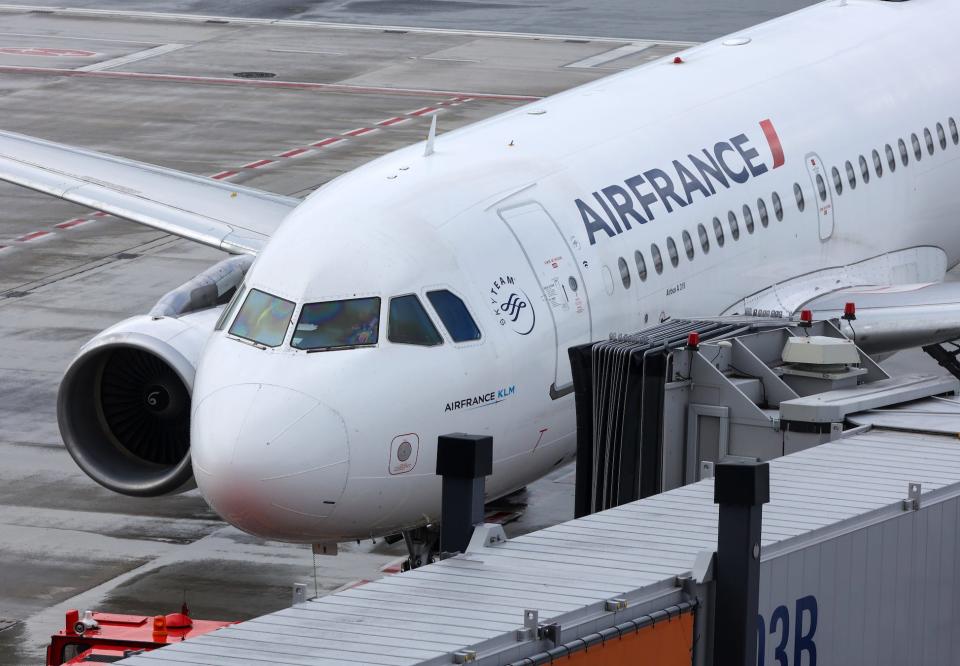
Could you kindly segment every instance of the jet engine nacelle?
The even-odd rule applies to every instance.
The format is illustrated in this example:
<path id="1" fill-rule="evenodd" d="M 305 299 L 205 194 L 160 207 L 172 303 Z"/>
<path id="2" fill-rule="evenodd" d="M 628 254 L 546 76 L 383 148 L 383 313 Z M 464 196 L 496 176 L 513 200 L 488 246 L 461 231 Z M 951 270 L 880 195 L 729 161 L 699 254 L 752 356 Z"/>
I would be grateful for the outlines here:
<path id="1" fill-rule="evenodd" d="M 94 480 L 113 491 L 133 496 L 154 496 L 185 491 L 195 487 L 190 456 L 190 422 L 191 396 L 198 356 L 210 333 L 210 317 L 203 318 L 207 325 L 201 326 L 191 317 L 153 317 L 146 315 L 128 319 L 104 331 L 84 346 L 68 368 L 60 386 L 58 398 L 58 418 L 60 431 L 66 447 L 79 466 Z"/>

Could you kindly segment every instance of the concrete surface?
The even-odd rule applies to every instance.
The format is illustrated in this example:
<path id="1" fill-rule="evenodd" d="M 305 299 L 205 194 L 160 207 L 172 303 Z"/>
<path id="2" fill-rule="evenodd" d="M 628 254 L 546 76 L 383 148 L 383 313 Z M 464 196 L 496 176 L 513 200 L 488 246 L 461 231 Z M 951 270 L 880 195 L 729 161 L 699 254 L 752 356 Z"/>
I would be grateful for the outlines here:
<path id="1" fill-rule="evenodd" d="M 584 68 L 566 66 L 629 44 L 625 41 L 527 39 L 458 33 L 399 33 L 373 29 L 219 23 L 0 10 L 0 127 L 206 175 L 237 172 L 230 180 L 285 194 L 303 195 L 339 174 L 388 151 L 424 138 L 433 112 L 443 132 L 676 49 L 664 42 L 639 55 Z M 177 608 L 185 596 L 197 617 L 240 620 L 289 605 L 291 583 L 301 581 L 320 594 L 355 580 L 379 575 L 379 568 L 404 554 L 402 544 L 350 544 L 337 558 L 313 558 L 308 548 L 257 540 L 221 523 L 196 492 L 160 499 L 128 499 L 103 490 L 81 473 L 62 447 L 55 419 L 56 390 L 61 374 L 79 347 L 102 329 L 130 315 L 146 312 L 163 293 L 189 279 L 222 256 L 211 250 L 11 186 L 0 186 L 0 464 L 0 664 L 39 663 L 49 634 L 58 629 L 68 608 L 153 614 Z M 572 472 L 567 467 L 529 488 L 529 511 L 507 531 L 526 532 L 572 517 Z M 336 18 L 341 10 L 381 12 L 378 2 L 314 3 L 307 10 L 276 2 L 257 4 L 256 15 Z M 479 12 L 509 14 L 524 3 L 435 3 L 455 22 Z M 223 14 L 250 3 L 172 2 L 169 8 Z M 887 362 L 894 371 L 936 366 L 922 354 L 910 352 Z M 440 15 L 405 12 L 396 21 L 446 24 Z M 330 137 L 338 142 L 289 157 L 275 157 Z M 265 84 L 232 76 L 241 71 L 271 72 Z M 568 17 L 564 31 L 601 32 Z M 81 4 L 149 8 L 155 3 L 103 2 Z M 140 59 L 147 50 L 177 44 L 161 55 Z M 571 12 L 572 3 L 559 2 L 548 13 Z M 274 161 L 262 167 L 242 167 L 266 159 Z"/>
<path id="2" fill-rule="evenodd" d="M 263 24 L 247 25 L 52 14 L 0 9 L 0 124 L 4 129 L 75 144 L 200 174 L 237 173 L 230 180 L 285 194 L 303 195 L 337 175 L 386 152 L 422 139 L 435 112 L 442 132 L 599 77 L 621 66 L 614 60 L 594 69 L 564 66 L 623 46 L 628 42 L 541 40 L 443 33 L 426 34 Z M 39 663 L 49 635 L 60 627 L 68 608 L 153 614 L 177 608 L 185 595 L 196 616 L 217 619 L 244 619 L 287 606 L 292 582 L 304 581 L 320 594 L 355 580 L 378 576 L 380 567 L 405 553 L 402 544 L 351 544 L 337 557 L 314 558 L 307 547 L 259 541 L 221 523 L 196 492 L 159 499 L 131 499 L 103 490 L 81 473 L 61 445 L 54 412 L 60 375 L 81 345 L 109 325 L 149 309 L 159 297 L 221 258 L 217 252 L 9 185 L 0 188 L 0 408 L 0 664 Z M 572 517 L 572 478 L 565 469 L 530 489 L 531 510 L 509 530 L 528 531 Z M 274 156 L 335 136 L 337 143 L 289 157 Z M 232 76 L 241 71 L 272 72 L 265 85 Z M 341 86 L 334 88 L 276 85 L 277 81 Z M 166 45 L 165 53 L 144 58 L 147 51 Z M 266 166 L 242 168 L 265 159 L 275 160 Z M 661 44 L 653 55 L 677 48 Z"/>

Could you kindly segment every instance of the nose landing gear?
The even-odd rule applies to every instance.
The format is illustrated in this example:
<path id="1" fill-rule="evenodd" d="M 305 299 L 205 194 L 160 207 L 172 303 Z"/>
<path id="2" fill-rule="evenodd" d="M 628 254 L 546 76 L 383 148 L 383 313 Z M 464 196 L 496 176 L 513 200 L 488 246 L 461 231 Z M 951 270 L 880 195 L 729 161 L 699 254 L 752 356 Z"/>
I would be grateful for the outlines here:
<path id="1" fill-rule="evenodd" d="M 402 531 L 401 535 L 406 544 L 408 551 L 408 558 L 402 565 L 403 571 L 415 569 L 438 560 L 440 555 L 439 549 L 440 537 L 440 529 L 438 525 L 429 524 L 424 526 Z"/>

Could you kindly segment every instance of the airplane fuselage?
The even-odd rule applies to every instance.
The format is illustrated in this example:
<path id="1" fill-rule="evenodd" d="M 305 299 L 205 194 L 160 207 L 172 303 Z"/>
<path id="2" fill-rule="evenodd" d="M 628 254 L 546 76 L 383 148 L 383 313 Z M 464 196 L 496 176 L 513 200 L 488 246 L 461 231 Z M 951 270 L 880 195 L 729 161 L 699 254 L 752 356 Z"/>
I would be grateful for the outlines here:
<path id="1" fill-rule="evenodd" d="M 281 344 L 267 346 L 230 334 L 230 319 L 211 337 L 200 361 L 193 396 L 192 450 L 196 481 L 212 506 L 229 521 L 255 534 L 294 541 L 336 541 L 387 533 L 439 518 L 440 480 L 435 475 L 436 437 L 456 431 L 494 436 L 494 471 L 486 486 L 491 498 L 518 489 L 573 457 L 575 424 L 568 347 L 632 331 L 666 318 L 754 311 L 786 317 L 813 296 L 845 284 L 935 281 L 960 260 L 956 184 L 960 182 L 960 105 L 952 33 L 960 15 L 957 4 L 936 0 L 828 2 L 680 54 L 555 96 L 437 138 L 435 153 L 425 158 L 422 144 L 387 155 L 326 185 L 292 213 L 249 270 L 244 298 L 252 288 L 292 304 Z M 303 305 L 379 298 L 375 337 L 324 350 L 296 348 Z M 426 345 L 391 341 L 391 299 L 413 295 L 420 303 L 443 342 Z M 459 337 L 430 298 L 439 291 L 455 295 L 466 305 L 479 335 Z"/>

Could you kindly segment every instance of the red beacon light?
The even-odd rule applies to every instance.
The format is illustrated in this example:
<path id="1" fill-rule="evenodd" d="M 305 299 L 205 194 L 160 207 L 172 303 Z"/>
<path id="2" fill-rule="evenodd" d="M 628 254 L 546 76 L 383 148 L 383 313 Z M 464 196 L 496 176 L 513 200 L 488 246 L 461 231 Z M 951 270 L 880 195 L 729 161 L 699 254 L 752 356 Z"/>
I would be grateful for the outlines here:
<path id="1" fill-rule="evenodd" d="M 698 332 L 689 332 L 687 339 L 687 348 L 692 351 L 697 351 L 699 347 L 700 337 Z"/>
<path id="2" fill-rule="evenodd" d="M 855 303 L 851 302 L 847 302 L 844 307 L 844 311 L 842 319 L 849 321 L 856 320 L 856 307 Z"/>
<path id="3" fill-rule="evenodd" d="M 800 319 L 799 326 L 806 328 L 812 326 L 813 318 L 812 311 L 808 309 L 803 309 L 800 314 Z"/>
<path id="4" fill-rule="evenodd" d="M 683 64 L 684 62 L 683 58 L 679 56 L 675 56 L 673 60 L 673 64 Z"/>

